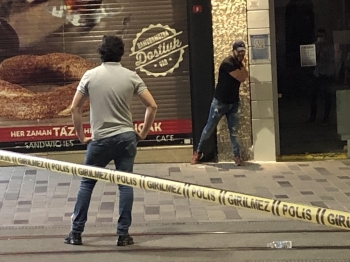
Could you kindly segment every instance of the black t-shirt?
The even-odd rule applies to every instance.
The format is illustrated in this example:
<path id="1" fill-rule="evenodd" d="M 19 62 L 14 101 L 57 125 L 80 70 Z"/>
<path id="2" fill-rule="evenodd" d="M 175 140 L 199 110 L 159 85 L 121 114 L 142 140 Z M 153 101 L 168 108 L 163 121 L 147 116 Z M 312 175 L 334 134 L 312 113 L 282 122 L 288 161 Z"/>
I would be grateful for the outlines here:
<path id="1" fill-rule="evenodd" d="M 230 72 L 240 69 L 243 65 L 231 56 L 227 56 L 223 61 L 220 66 L 219 70 L 218 81 L 215 91 L 214 97 L 219 101 L 227 104 L 231 104 L 239 102 L 239 88 L 241 83 L 236 79 L 230 75 Z"/>

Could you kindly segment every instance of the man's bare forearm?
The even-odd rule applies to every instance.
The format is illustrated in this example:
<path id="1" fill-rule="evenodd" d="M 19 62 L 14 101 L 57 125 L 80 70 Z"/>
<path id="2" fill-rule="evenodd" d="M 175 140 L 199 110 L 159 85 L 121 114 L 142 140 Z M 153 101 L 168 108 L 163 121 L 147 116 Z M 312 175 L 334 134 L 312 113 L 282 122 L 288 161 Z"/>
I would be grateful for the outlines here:
<path id="1" fill-rule="evenodd" d="M 144 120 L 144 124 L 141 132 L 140 133 L 141 138 L 144 139 L 148 134 L 150 130 L 155 119 L 157 109 L 156 105 L 155 107 L 147 107 L 146 110 Z"/>
<path id="2" fill-rule="evenodd" d="M 76 131 L 76 133 L 80 141 L 83 142 L 83 141 L 85 137 L 82 121 L 82 114 L 81 110 L 77 109 L 72 109 L 71 112 L 73 124 Z"/>

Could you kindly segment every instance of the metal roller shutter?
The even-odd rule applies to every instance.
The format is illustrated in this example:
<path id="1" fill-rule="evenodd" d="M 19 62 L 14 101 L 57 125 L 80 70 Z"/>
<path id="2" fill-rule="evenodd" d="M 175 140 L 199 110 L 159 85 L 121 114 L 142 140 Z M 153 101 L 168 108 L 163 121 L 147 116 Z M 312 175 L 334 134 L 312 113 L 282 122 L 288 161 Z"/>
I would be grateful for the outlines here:
<path id="1" fill-rule="evenodd" d="M 148 141 L 140 144 L 147 145 L 190 144 L 192 136 L 191 125 L 191 104 L 189 74 L 189 60 L 187 22 L 186 0 L 117 0 L 26 0 L 6 0 L 0 2 L 0 79 L 0 101 L 16 104 L 16 100 L 10 100 L 1 94 L 5 87 L 4 80 L 18 84 L 35 95 L 54 91 L 61 86 L 70 84 L 78 80 L 67 74 L 61 74 L 33 65 L 31 58 L 23 57 L 17 72 L 6 72 L 1 66 L 10 58 L 21 58 L 20 55 L 43 55 L 58 53 L 75 55 L 97 66 L 100 62 L 96 50 L 104 34 L 122 35 L 125 45 L 125 53 L 121 61 L 124 66 L 137 72 L 142 78 L 155 98 L 159 108 L 156 120 Z M 46 117 L 39 113 L 39 118 L 25 116 L 2 115 L 0 110 L 1 131 L 0 146 L 22 151 L 72 150 L 84 148 L 78 143 L 72 130 L 70 117 L 64 110 Z M 136 130 L 143 120 L 145 109 L 136 97 L 132 104 L 132 108 Z M 65 67 L 74 67 L 68 58 L 62 57 L 60 62 Z M 72 97 L 58 95 L 55 99 L 71 101 Z M 86 131 L 89 132 L 88 119 L 88 112 L 85 113 Z M 17 105 L 19 111 L 23 109 L 22 100 Z M 53 63 L 60 58 L 51 58 Z M 28 107 L 36 106 L 31 102 Z M 47 105 L 42 111 L 49 110 Z M 22 77 L 11 77 L 16 74 Z"/>

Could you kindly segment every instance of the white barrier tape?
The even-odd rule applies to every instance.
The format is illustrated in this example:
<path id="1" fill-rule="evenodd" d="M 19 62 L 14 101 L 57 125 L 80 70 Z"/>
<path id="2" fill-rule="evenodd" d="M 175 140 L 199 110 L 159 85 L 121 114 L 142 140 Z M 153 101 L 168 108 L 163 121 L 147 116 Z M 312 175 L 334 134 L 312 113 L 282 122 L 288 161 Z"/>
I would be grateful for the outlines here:
<path id="1" fill-rule="evenodd" d="M 223 205 L 249 209 L 272 214 L 278 216 L 335 227 L 343 229 L 350 230 L 350 213 L 341 211 L 318 207 L 297 204 L 254 196 L 213 188 L 160 178 L 124 172 L 89 166 L 70 163 L 42 158 L 0 150 L 0 161 L 39 168 L 57 172 L 119 184 L 155 191 L 173 194 L 195 199 L 207 201 Z"/>

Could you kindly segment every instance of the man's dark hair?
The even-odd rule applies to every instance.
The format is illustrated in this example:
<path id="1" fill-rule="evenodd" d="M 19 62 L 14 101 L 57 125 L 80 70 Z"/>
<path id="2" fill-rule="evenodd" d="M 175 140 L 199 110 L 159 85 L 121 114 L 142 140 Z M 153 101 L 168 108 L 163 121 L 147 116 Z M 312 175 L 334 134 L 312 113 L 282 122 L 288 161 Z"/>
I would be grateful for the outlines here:
<path id="1" fill-rule="evenodd" d="M 116 36 L 104 35 L 102 41 L 102 42 L 98 49 L 98 53 L 100 54 L 101 61 L 104 62 L 120 62 L 122 57 L 124 53 L 124 43 L 120 37 Z"/>

